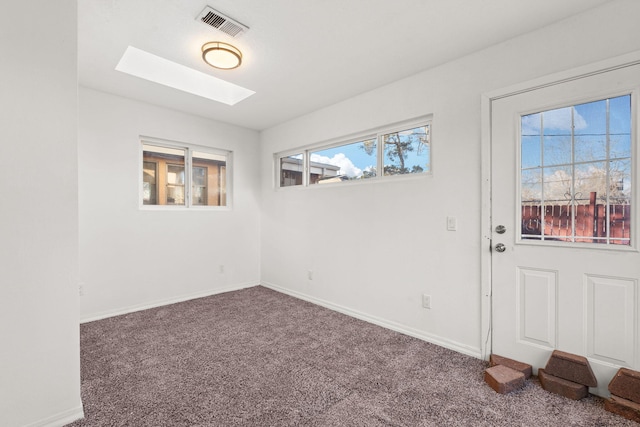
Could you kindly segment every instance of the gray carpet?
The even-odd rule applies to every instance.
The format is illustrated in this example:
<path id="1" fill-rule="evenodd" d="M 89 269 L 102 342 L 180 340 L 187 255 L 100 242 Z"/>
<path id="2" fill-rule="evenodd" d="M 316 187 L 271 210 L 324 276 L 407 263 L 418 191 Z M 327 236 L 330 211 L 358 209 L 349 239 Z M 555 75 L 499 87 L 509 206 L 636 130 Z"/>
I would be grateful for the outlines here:
<path id="1" fill-rule="evenodd" d="M 71 426 L 441 426 L 638 426 L 632 422 L 604 411 L 602 399 L 592 397 L 576 402 L 545 392 L 536 381 L 529 381 L 524 389 L 509 395 L 498 395 L 482 381 L 485 362 L 332 311 L 261 287 L 256 287 L 111 318 L 81 325 L 82 395 L 86 417 Z"/>

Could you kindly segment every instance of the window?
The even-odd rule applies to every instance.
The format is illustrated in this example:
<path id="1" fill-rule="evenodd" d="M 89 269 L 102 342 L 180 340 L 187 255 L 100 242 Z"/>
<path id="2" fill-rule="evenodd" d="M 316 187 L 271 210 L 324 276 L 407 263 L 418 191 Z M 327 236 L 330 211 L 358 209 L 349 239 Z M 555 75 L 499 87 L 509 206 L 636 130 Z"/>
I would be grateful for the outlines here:
<path id="1" fill-rule="evenodd" d="M 309 184 L 322 184 L 371 178 L 376 176 L 377 154 L 376 143 L 376 139 L 368 139 L 311 152 L 310 151 L 309 178 Z"/>
<path id="2" fill-rule="evenodd" d="M 144 140 L 142 144 L 142 183 L 141 198 L 143 206 L 180 206 L 185 207 L 208 206 L 227 206 L 227 170 L 230 152 L 200 147 L 185 146 L 164 141 Z"/>
<path id="3" fill-rule="evenodd" d="M 521 212 L 521 239 L 529 240 L 630 245 L 631 207 L 631 95 L 617 97 L 521 116 L 521 182 L 520 186 Z"/>
<path id="4" fill-rule="evenodd" d="M 325 184 L 380 179 L 394 175 L 422 174 L 431 172 L 430 153 L 430 123 L 424 119 L 391 129 L 387 128 L 375 133 L 348 141 L 342 141 L 314 146 L 307 150 L 275 155 L 280 187 L 297 186 L 313 186 L 317 184 Z M 382 175 L 377 171 L 383 171 Z"/>
<path id="5" fill-rule="evenodd" d="M 301 185 L 303 184 L 303 173 L 304 167 L 302 154 L 296 154 L 280 158 L 279 166 L 280 174 L 280 186 L 283 187 Z"/>
<path id="6" fill-rule="evenodd" d="M 193 152 L 192 169 L 192 205 L 207 206 L 227 206 L 227 161 L 230 153 L 225 153 L 207 152 L 198 150 Z"/>
<path id="7" fill-rule="evenodd" d="M 396 132 L 385 134 L 381 137 L 384 143 L 384 175 L 398 175 L 416 173 L 428 172 L 430 168 L 429 125 L 425 125 Z"/>

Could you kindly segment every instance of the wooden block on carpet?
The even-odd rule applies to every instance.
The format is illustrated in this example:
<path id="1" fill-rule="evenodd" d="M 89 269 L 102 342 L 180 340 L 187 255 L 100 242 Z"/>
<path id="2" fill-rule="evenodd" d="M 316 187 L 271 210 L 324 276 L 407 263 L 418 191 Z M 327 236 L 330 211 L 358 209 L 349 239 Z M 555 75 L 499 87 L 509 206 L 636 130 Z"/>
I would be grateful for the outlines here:
<path id="1" fill-rule="evenodd" d="M 640 372 L 624 368 L 620 368 L 609 384 L 608 390 L 614 395 L 640 404 Z"/>
<path id="2" fill-rule="evenodd" d="M 528 364 L 494 354 L 491 354 L 490 359 L 490 366 L 502 365 L 521 372 L 525 375 L 525 379 L 531 378 L 532 372 L 532 366 Z"/>
<path id="3" fill-rule="evenodd" d="M 498 393 L 503 394 L 507 394 L 521 388 L 525 382 L 525 377 L 523 373 L 503 365 L 496 365 L 485 370 L 484 377 L 485 382 Z"/>
<path id="4" fill-rule="evenodd" d="M 597 387 L 597 381 L 588 361 L 585 357 L 556 350 L 554 350 L 544 370 L 548 374 L 573 382 L 581 384 L 590 387 Z"/>
<path id="5" fill-rule="evenodd" d="M 605 400 L 605 410 L 621 416 L 633 421 L 640 423 L 640 404 L 616 396 L 612 396 L 611 398 Z"/>
<path id="6" fill-rule="evenodd" d="M 588 389 L 586 385 L 581 384 L 564 379 L 547 373 L 545 369 L 538 369 L 538 375 L 542 388 L 547 391 L 566 397 L 573 400 L 580 400 L 588 395 Z"/>

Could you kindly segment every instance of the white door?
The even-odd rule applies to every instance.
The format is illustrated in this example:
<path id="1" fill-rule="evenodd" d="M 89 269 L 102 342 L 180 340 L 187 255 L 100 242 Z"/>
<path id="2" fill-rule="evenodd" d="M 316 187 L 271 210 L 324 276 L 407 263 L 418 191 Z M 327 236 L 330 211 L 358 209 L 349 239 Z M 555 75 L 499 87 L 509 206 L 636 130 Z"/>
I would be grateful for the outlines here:
<path id="1" fill-rule="evenodd" d="M 640 65 L 635 65 L 492 100 L 491 105 L 491 130 L 492 318 L 492 353 L 532 364 L 535 372 L 545 366 L 552 351 L 556 349 L 587 357 L 598 380 L 598 387 L 590 390 L 594 394 L 608 396 L 607 385 L 620 366 L 640 370 L 640 265 L 638 224 L 638 138 L 636 126 Z"/>

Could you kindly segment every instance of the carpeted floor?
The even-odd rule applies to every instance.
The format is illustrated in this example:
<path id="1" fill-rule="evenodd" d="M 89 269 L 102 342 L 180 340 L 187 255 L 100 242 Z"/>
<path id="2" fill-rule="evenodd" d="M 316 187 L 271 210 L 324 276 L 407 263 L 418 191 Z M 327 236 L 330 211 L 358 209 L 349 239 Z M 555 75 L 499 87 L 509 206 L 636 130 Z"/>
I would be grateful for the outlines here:
<path id="1" fill-rule="evenodd" d="M 509 395 L 498 395 L 482 381 L 485 362 L 325 309 L 262 287 L 256 287 L 88 323 L 81 326 L 82 394 L 86 418 L 70 426 L 486 426 L 637 426 L 632 422 L 604 411 L 602 399 L 590 397 L 577 402 L 546 392 L 534 381 L 529 381 L 524 389 Z"/>

